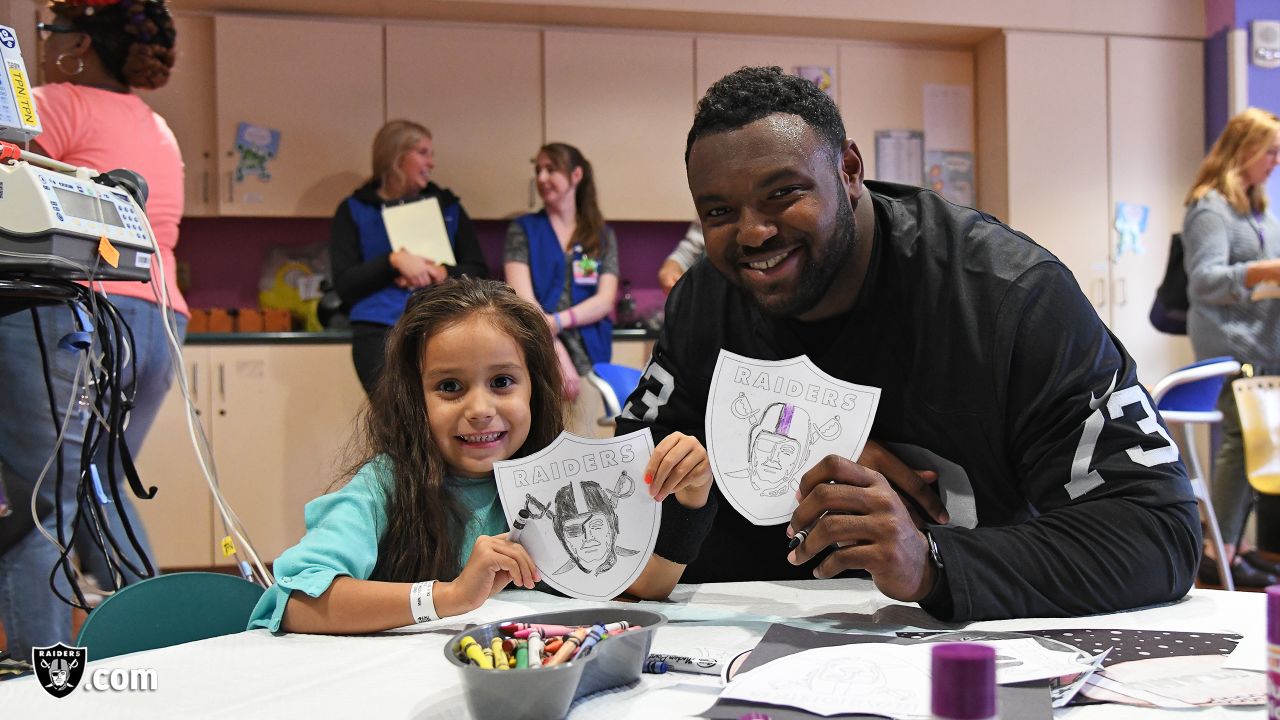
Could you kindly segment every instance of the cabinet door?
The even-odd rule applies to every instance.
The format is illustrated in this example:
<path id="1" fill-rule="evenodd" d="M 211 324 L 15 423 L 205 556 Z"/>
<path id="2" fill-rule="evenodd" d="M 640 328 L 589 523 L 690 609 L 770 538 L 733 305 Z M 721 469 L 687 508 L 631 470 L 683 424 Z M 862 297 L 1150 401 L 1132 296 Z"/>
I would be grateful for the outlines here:
<path id="1" fill-rule="evenodd" d="M 216 443 L 214 452 L 225 497 L 239 515 L 264 562 L 270 562 L 284 550 L 297 542 L 305 531 L 303 509 L 308 501 L 324 493 L 339 476 L 342 454 L 353 433 L 353 419 L 365 398 L 352 366 L 349 345 L 245 345 L 212 348 L 213 420 Z"/>
<path id="2" fill-rule="evenodd" d="M 370 143 L 384 121 L 383 29 L 371 23 L 285 19 L 218 15 L 215 19 L 217 89 L 216 106 L 220 180 L 220 211 L 222 215 L 330 217 L 339 203 L 370 175 Z M 236 149 L 237 127 L 243 122 L 280 132 L 276 155 L 259 164 Z"/>
<path id="3" fill-rule="evenodd" d="M 1112 327 L 1138 362 L 1141 380 L 1150 387 L 1169 372 L 1193 360 L 1188 339 L 1157 332 L 1147 317 L 1167 262 L 1170 234 L 1180 231 L 1184 212 L 1183 199 L 1192 183 L 1202 157 L 1203 139 L 1203 44 L 1193 41 L 1117 37 L 1109 38 L 1110 178 L 1112 201 L 1141 204 L 1149 208 L 1147 228 L 1141 240 L 1145 253 L 1125 252 L 1117 256 L 1113 282 Z M 1113 249 L 1120 239 L 1113 226 L 1111 230 Z"/>
<path id="4" fill-rule="evenodd" d="M 545 75 L 546 139 L 577 145 L 594 167 L 602 212 L 607 220 L 687 220 L 695 216 L 683 164 L 684 143 L 693 117 L 693 38 L 673 35 L 618 32 L 574 31 L 545 31 Z"/>
<path id="5" fill-rule="evenodd" d="M 208 567 L 213 564 L 215 535 L 210 491 L 196 455 L 187 419 L 187 407 L 176 377 L 141 448 L 134 448 L 140 478 L 145 486 L 155 486 L 158 491 L 152 500 L 134 500 L 145 526 L 158 563 L 163 569 Z M 207 437 L 212 441 L 210 430 L 210 376 L 209 350 L 205 347 L 186 347 L 183 351 L 184 366 L 187 374 L 191 399 Z"/>
<path id="6" fill-rule="evenodd" d="M 505 218 L 528 212 L 538 206 L 530 162 L 543 142 L 543 127 L 541 34 L 535 30 L 419 25 L 389 25 L 386 30 L 386 73 L 387 117 L 412 119 L 432 130 L 437 163 L 433 180 L 457 193 L 470 216 L 488 219 Z"/>
<path id="7" fill-rule="evenodd" d="M 1109 321 L 1110 260 L 1108 256 L 1109 228 L 1106 40 L 1102 37 L 1010 31 L 1006 37 L 1008 143 L 1008 223 L 1057 255 L 1070 269 L 1105 321 Z"/>
<path id="8" fill-rule="evenodd" d="M 877 178 L 876 130 L 910 129 L 924 130 L 924 86 L 928 84 L 974 86 L 974 57 L 971 51 L 933 49 L 862 44 L 842 44 L 839 49 L 840 60 L 838 75 L 839 98 L 847 136 L 855 142 L 866 166 L 866 176 L 871 179 Z M 973 148 L 973 138 L 969 137 L 969 147 Z"/>
<path id="9" fill-rule="evenodd" d="M 185 167 L 185 197 L 184 216 L 208 216 L 217 214 L 217 174 L 214 105 L 214 22 L 212 17 L 179 15 L 174 18 L 178 35 L 177 46 L 177 59 L 169 80 L 163 88 L 152 91 L 140 91 L 139 96 L 167 121 L 178 141 Z"/>

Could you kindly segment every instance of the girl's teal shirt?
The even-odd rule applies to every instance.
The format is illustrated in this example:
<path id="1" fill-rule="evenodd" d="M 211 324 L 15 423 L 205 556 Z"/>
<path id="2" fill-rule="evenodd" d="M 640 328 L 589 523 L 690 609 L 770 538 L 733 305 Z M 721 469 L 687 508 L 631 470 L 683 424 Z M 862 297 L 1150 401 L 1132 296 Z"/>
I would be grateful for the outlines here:
<path id="1" fill-rule="evenodd" d="M 248 629 L 263 628 L 278 632 L 290 593 L 299 591 L 316 598 L 327 591 L 336 576 L 368 580 L 377 564 L 378 550 L 387 526 L 386 505 L 393 479 L 388 458 L 380 457 L 363 466 L 343 488 L 310 501 L 304 509 L 306 533 L 298 543 L 281 554 L 274 563 L 275 584 L 267 590 L 256 605 L 248 625 Z M 446 485 L 461 505 L 467 521 L 456 546 L 459 567 L 465 566 L 477 538 L 483 535 L 498 535 L 508 530 L 494 479 L 491 475 L 484 478 L 446 477 Z M 408 600 L 406 596 L 406 620 L 408 616 Z"/>

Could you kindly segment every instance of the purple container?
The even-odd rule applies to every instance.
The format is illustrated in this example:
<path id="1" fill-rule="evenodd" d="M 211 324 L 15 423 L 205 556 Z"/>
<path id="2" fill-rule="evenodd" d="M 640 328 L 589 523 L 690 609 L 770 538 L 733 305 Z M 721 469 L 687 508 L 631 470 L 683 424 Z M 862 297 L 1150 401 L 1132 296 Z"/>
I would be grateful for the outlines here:
<path id="1" fill-rule="evenodd" d="M 996 717 L 995 653 L 993 647 L 972 643 L 938 643 L 932 650 L 931 680 L 932 684 L 931 707 L 932 714 L 935 718 L 947 720 L 987 720 Z"/>

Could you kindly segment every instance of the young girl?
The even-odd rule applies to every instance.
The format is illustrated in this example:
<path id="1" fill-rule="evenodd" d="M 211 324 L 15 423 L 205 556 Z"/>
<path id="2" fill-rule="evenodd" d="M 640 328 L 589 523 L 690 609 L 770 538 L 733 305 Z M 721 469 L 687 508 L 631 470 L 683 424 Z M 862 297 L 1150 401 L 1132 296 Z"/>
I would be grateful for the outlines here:
<path id="1" fill-rule="evenodd" d="M 276 584 L 263 594 L 248 627 L 311 633 L 355 633 L 372 632 L 469 612 L 510 583 L 531 589 L 541 576 L 523 547 L 506 539 L 507 527 L 491 470 L 495 461 L 528 455 L 547 446 L 563 429 L 564 401 L 556 351 L 541 311 L 501 283 L 460 277 L 415 293 L 388 338 L 385 368 L 363 418 L 364 463 L 345 486 L 306 505 L 307 535 L 275 561 Z M 705 451 L 694 437 L 667 437 L 650 465 L 655 471 L 651 494 L 681 493 L 705 496 L 710 486 Z"/>

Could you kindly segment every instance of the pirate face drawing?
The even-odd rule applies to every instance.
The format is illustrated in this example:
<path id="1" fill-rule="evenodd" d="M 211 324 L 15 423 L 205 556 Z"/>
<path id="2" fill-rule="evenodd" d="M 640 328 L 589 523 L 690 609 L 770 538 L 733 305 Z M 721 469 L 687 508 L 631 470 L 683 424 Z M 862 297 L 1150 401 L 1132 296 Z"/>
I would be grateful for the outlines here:
<path id="1" fill-rule="evenodd" d="M 60 690 L 69 684 L 69 679 L 71 671 L 78 666 L 78 660 L 69 661 L 63 658 L 57 658 L 50 663 L 49 661 L 42 661 L 42 666 L 46 668 L 49 674 L 50 680 L 48 686 Z"/>
<path id="2" fill-rule="evenodd" d="M 634 556 L 638 551 L 617 545 L 620 523 L 616 509 L 618 501 L 631 495 L 635 489 L 634 481 L 624 470 L 613 489 L 606 489 L 594 480 L 574 480 L 561 487 L 549 504 L 544 504 L 531 494 L 526 495 L 525 508 L 534 520 L 549 516 L 555 533 L 570 559 L 552 574 L 559 575 L 575 568 L 584 573 L 599 575 L 611 569 L 617 562 L 618 556 Z"/>
<path id="3" fill-rule="evenodd" d="M 747 469 L 726 473 L 728 477 L 749 479 L 752 487 L 764 497 L 776 497 L 795 490 L 798 485 L 798 476 L 808 457 L 813 442 L 820 438 L 830 441 L 838 437 L 841 431 L 839 417 L 835 416 L 820 428 L 812 424 L 808 411 L 793 404 L 782 402 L 771 403 L 762 411 L 753 411 L 745 394 L 740 393 L 731 406 L 736 417 L 749 420 L 752 424 L 748 440 Z"/>

